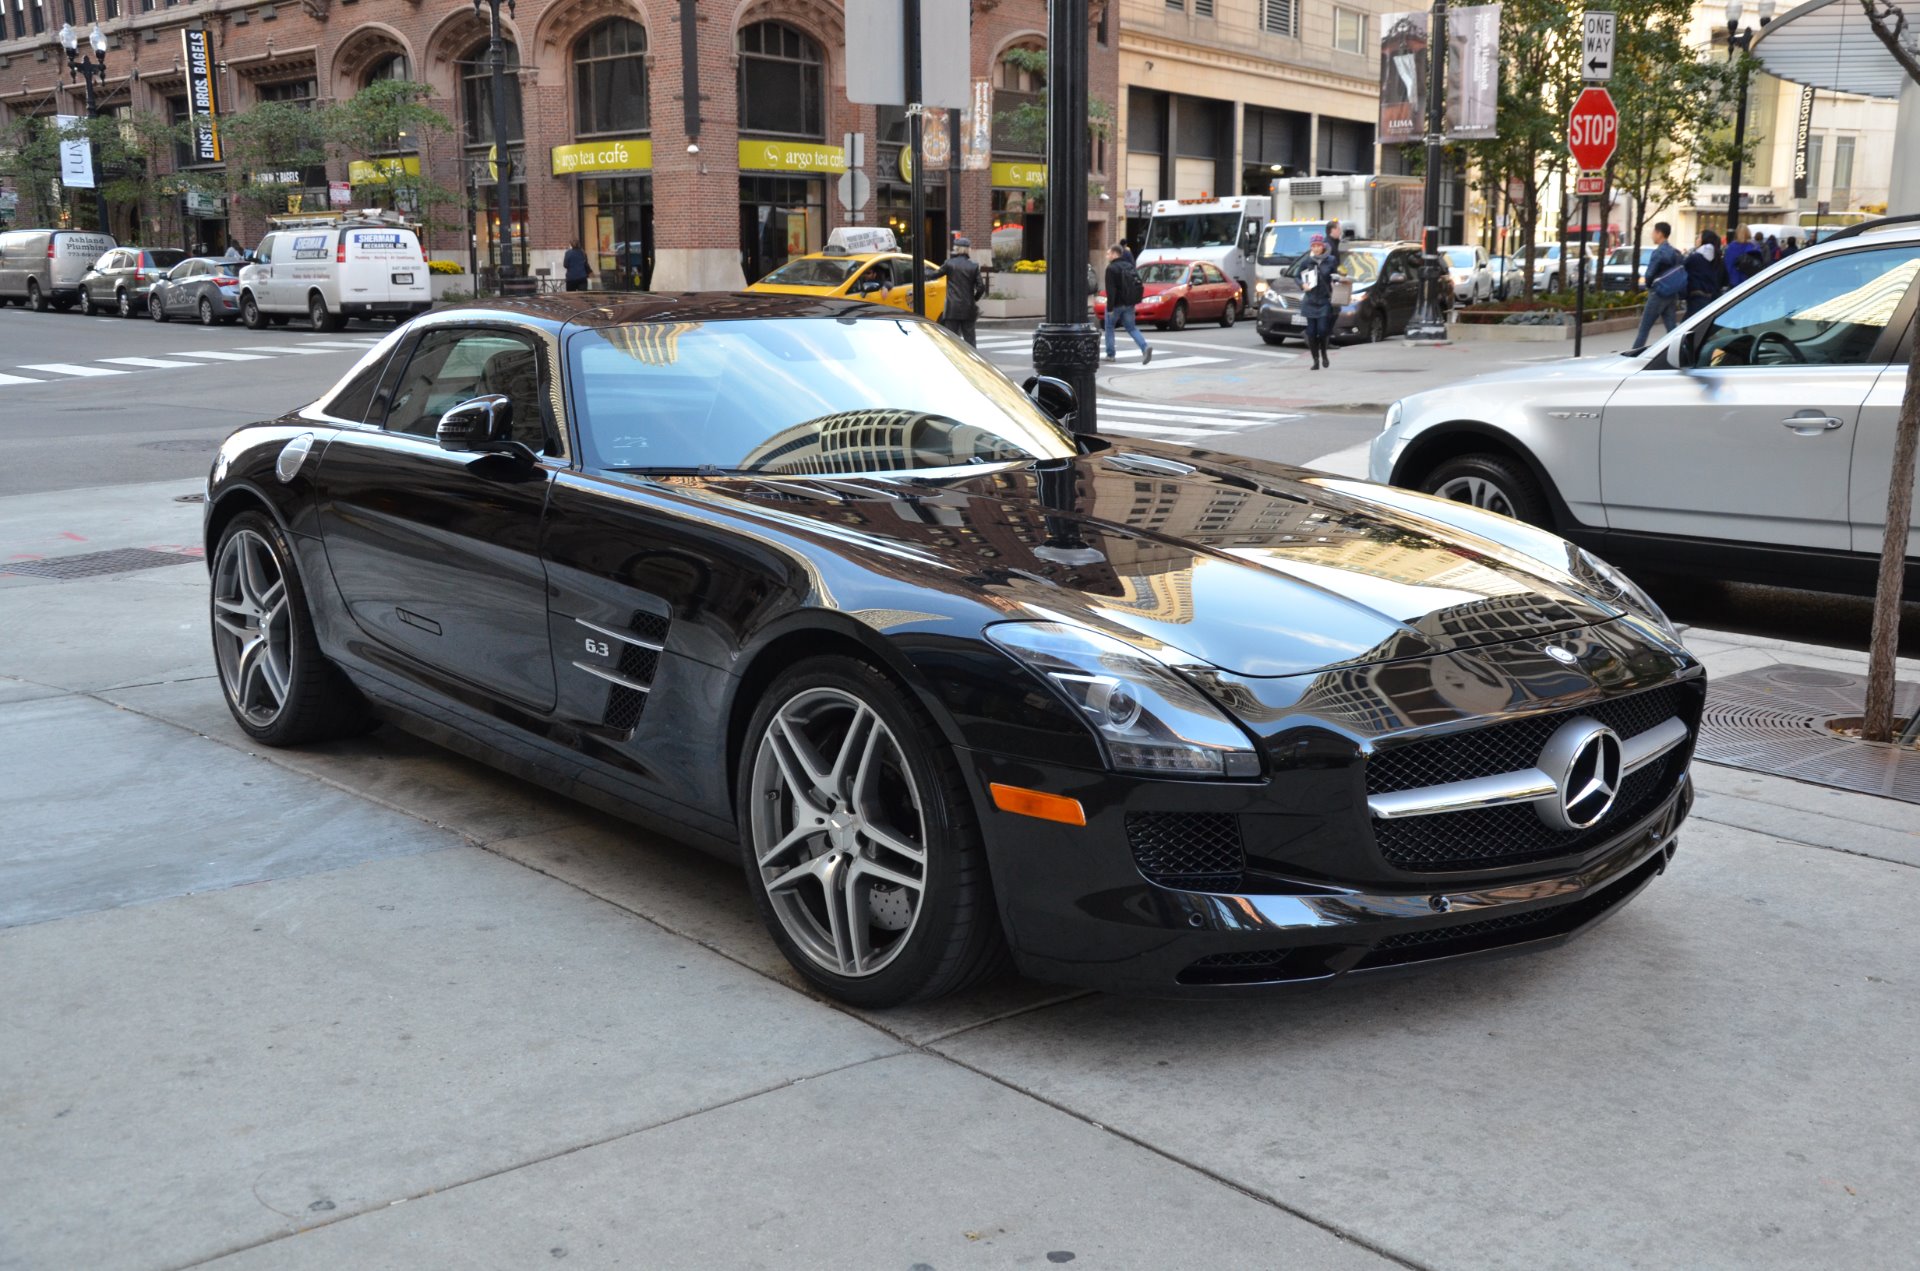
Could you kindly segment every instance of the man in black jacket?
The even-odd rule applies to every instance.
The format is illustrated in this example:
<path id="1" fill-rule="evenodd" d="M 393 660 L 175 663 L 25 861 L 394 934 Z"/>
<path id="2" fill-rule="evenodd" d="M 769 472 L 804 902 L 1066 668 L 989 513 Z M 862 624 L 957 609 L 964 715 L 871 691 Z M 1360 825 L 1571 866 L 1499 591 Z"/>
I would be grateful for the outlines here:
<path id="1" fill-rule="evenodd" d="M 961 337 L 971 346 L 975 345 L 978 302 L 986 293 L 986 285 L 979 266 L 970 259 L 970 241 L 963 237 L 955 237 L 950 257 L 932 276 L 946 279 L 945 305 L 939 323 Z"/>

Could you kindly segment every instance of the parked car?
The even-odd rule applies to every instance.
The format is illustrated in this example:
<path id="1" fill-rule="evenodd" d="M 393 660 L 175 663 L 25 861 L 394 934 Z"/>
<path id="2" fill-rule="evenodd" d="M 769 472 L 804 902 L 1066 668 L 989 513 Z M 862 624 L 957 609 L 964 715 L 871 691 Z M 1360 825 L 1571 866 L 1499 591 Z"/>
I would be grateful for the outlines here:
<path id="1" fill-rule="evenodd" d="M 80 301 L 83 312 L 90 314 L 102 308 L 127 318 L 146 313 L 148 290 L 164 272 L 186 259 L 187 253 L 181 249 L 123 247 L 104 252 L 80 281 Z"/>
<path id="2" fill-rule="evenodd" d="M 1501 300 L 1512 299 L 1517 292 L 1516 274 L 1513 258 L 1497 254 L 1489 257 L 1489 267 L 1494 277 L 1495 293 Z"/>
<path id="3" fill-rule="evenodd" d="M 318 402 L 227 436 L 210 475 L 205 525 L 214 665 L 233 719 L 258 745 L 301 746 L 387 717 L 738 863 L 774 942 L 808 983 L 842 1001 L 880 1008 L 954 991 L 1011 961 L 1036 977 L 1154 993 L 1238 994 L 1557 945 L 1622 905 L 1666 867 L 1692 796 L 1686 771 L 1703 699 L 1704 673 L 1651 602 L 1607 566 L 1549 534 L 1459 503 L 1175 445 L 1069 434 L 1073 390 L 1035 377 L 1026 393 L 935 322 L 849 301 L 738 294 L 649 296 L 559 295 L 439 310 L 390 333 Z"/>
<path id="4" fill-rule="evenodd" d="M 1533 261 L 1532 290 L 1537 294 L 1572 289 L 1577 281 L 1577 274 L 1563 262 L 1561 245 L 1555 242 L 1522 248 L 1508 268 L 1519 278 L 1524 279 L 1528 259 Z M 1597 279 L 1598 247 L 1590 244 L 1569 243 L 1570 248 L 1582 258 L 1588 284 L 1593 285 Z M 1516 290 L 1523 284 L 1515 282 Z"/>
<path id="5" fill-rule="evenodd" d="M 111 235 L 82 231 L 50 229 L 29 229 L 0 232 L 0 303 L 10 302 L 44 312 L 48 307 L 68 311 L 82 298 L 81 280 L 102 254 L 118 245 Z"/>
<path id="6" fill-rule="evenodd" d="M 1152 323 L 1163 330 L 1184 330 L 1190 320 L 1213 320 L 1223 327 L 1233 327 L 1240 313 L 1240 287 L 1211 263 L 1180 260 L 1158 260 L 1138 266 L 1144 296 L 1136 307 L 1136 320 Z M 1106 301 L 1105 291 L 1096 292 L 1093 301 L 1095 320 L 1104 324 Z"/>
<path id="7" fill-rule="evenodd" d="M 1488 376 L 1395 402 L 1370 450 L 1373 478 L 1465 501 L 1553 530 L 1623 563 L 1659 571 L 1842 591 L 1871 591 L 1881 547 L 1894 442 L 1920 289 L 1920 217 L 1904 216 L 1852 227 L 1788 258 L 1710 304 L 1649 347 L 1620 357 L 1564 360 Z M 1920 594 L 1920 516 L 1916 514 L 1907 570 L 1909 594 Z"/>
<path id="8" fill-rule="evenodd" d="M 857 298 L 912 312 L 913 263 L 910 254 L 894 251 L 852 252 L 832 249 L 794 258 L 747 288 L 748 292 Z M 937 319 L 945 309 L 946 279 L 932 277 L 937 267 L 924 260 L 921 264 L 926 313 Z"/>
<path id="9" fill-rule="evenodd" d="M 1494 277 L 1486 251 L 1481 246 L 1456 246 L 1442 247 L 1455 299 L 1460 304 L 1478 303 L 1492 300 L 1496 294 Z"/>
<path id="10" fill-rule="evenodd" d="M 240 314 L 239 282 L 236 262 L 217 258 L 199 257 L 183 261 L 154 283 L 148 297 L 148 314 L 156 321 L 165 322 L 177 317 L 196 317 L 203 326 L 234 321 Z"/>
<path id="11" fill-rule="evenodd" d="M 1607 257 L 1602 267 L 1600 286 L 1603 291 L 1628 292 L 1645 289 L 1646 281 L 1644 275 L 1652 260 L 1655 248 L 1643 247 L 1637 250 L 1629 247 L 1621 247 L 1613 250 Z"/>
<path id="12" fill-rule="evenodd" d="M 315 218 L 311 224 L 283 224 L 264 236 L 239 275 L 241 317 L 249 328 L 262 329 L 271 319 L 305 315 L 315 330 L 338 331 L 353 317 L 410 317 L 432 307 L 426 254 L 413 230 L 398 221 L 346 218 Z"/>
<path id="13" fill-rule="evenodd" d="M 1374 343 L 1404 332 L 1418 304 L 1420 252 L 1416 243 L 1346 246 L 1341 253 L 1339 275 L 1352 283 L 1351 299 L 1335 316 L 1334 337 L 1357 337 Z M 1306 321 L 1300 307 L 1302 295 L 1297 275 L 1291 269 L 1273 281 L 1257 315 L 1257 328 L 1265 343 L 1279 345 L 1289 337 L 1304 338 Z"/>

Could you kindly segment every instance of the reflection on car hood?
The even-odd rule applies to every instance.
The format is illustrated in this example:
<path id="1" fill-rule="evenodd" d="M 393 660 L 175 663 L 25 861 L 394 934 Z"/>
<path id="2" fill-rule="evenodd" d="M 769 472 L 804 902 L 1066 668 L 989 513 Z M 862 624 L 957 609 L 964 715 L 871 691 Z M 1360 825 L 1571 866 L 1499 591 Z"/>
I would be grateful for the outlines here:
<path id="1" fill-rule="evenodd" d="M 1125 447 L 1061 462 L 1054 470 L 1012 469 L 913 482 L 852 478 L 736 478 L 704 483 L 707 494 L 750 505 L 763 514 L 814 522 L 838 551 L 870 546 L 879 568 L 911 572 L 919 584 L 972 591 L 1012 617 L 1056 616 L 1161 642 L 1225 671 L 1247 676 L 1277 676 L 1441 653 L 1588 626 L 1620 616 L 1561 567 L 1418 510 L 1369 497 L 1367 485 L 1321 477 L 1306 470 L 1131 441 Z"/>

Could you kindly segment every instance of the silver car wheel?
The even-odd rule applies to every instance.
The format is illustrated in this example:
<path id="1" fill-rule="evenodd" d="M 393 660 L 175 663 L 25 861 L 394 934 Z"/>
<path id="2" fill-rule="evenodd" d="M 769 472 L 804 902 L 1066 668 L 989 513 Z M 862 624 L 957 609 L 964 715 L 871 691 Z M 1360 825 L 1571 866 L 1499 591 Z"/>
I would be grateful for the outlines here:
<path id="1" fill-rule="evenodd" d="M 868 977 L 889 965 L 908 945 L 921 917 L 927 874 L 927 838 L 922 799 L 898 740 L 870 706 L 856 696 L 837 688 L 818 687 L 801 690 L 775 710 L 757 749 L 751 776 L 751 844 L 760 882 L 787 936 L 812 963 L 839 977 Z"/>
<path id="2" fill-rule="evenodd" d="M 216 656 L 224 690 L 239 713 L 258 726 L 271 725 L 285 707 L 291 680 L 291 616 L 283 570 L 270 544 L 258 534 L 245 529 L 232 535 L 223 546 L 213 573 L 213 596 Z"/>
<path id="3" fill-rule="evenodd" d="M 1434 491 L 1438 496 L 1510 517 L 1520 519 L 1509 494 L 1491 481 L 1481 477 L 1460 476 L 1446 481 Z"/>

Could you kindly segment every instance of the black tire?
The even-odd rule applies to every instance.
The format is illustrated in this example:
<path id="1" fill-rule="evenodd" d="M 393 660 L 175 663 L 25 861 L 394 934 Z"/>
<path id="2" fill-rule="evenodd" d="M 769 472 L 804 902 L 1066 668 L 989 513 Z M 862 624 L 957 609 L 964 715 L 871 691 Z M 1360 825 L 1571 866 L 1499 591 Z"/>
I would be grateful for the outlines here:
<path id="1" fill-rule="evenodd" d="M 1274 346 L 1281 346 L 1285 344 L 1287 340 L 1286 336 L 1281 334 L 1265 332 L 1261 332 L 1260 337 L 1266 344 Z"/>
<path id="2" fill-rule="evenodd" d="M 1167 326 L 1169 330 L 1180 331 L 1185 330 L 1187 323 L 1188 309 L 1185 301 L 1178 301 L 1175 306 Z"/>
<path id="3" fill-rule="evenodd" d="M 197 311 L 201 325 L 210 327 L 218 325 L 219 319 L 208 296 L 202 295 L 198 302 Z"/>
<path id="4" fill-rule="evenodd" d="M 736 767 L 742 858 L 753 900 L 776 945 L 804 979 L 827 995 L 858 1008 L 886 1008 L 951 994 L 1003 969 L 1008 964 L 980 829 L 964 776 L 933 720 L 920 705 L 872 665 L 846 656 L 818 656 L 802 661 L 779 676 L 755 708 Z M 919 908 L 879 969 L 860 975 L 837 974 L 817 962 L 789 932 L 769 892 L 756 851 L 755 804 L 767 818 L 779 818 L 780 786 L 761 786 L 757 765 L 763 741 L 777 713 L 798 700 L 822 693 L 858 700 L 891 732 L 910 784 L 894 784 L 890 790 L 918 789 L 925 859 Z M 788 851 L 825 857 L 837 850 L 824 838 L 816 845 L 801 844 Z M 877 912 L 866 935 L 884 926 Z M 797 803 L 780 806 L 797 813 Z"/>
<path id="5" fill-rule="evenodd" d="M 1234 326 L 1238 318 L 1238 307 L 1235 301 L 1229 300 L 1223 310 L 1218 322 L 1219 326 L 1223 328 L 1230 328 Z"/>
<path id="6" fill-rule="evenodd" d="M 153 320 L 160 323 L 165 323 L 170 320 L 162 304 L 160 297 L 154 293 L 149 293 L 149 313 Z"/>
<path id="7" fill-rule="evenodd" d="M 354 735 L 367 729 L 372 721 L 364 698 L 320 650 L 292 550 L 278 524 L 264 513 L 249 510 L 238 515 L 224 528 L 215 555 L 213 583 L 209 593 L 210 630 L 214 641 L 216 669 L 230 710 L 237 724 L 254 740 L 279 748 Z M 278 710 L 268 719 L 246 710 L 236 698 L 220 643 L 231 634 L 220 625 L 223 567 L 231 544 L 244 534 L 264 543 L 270 550 L 284 583 L 284 665 L 287 687 Z"/>
<path id="8" fill-rule="evenodd" d="M 1368 321 L 1365 334 L 1366 342 L 1373 343 L 1383 342 L 1390 337 L 1387 315 L 1383 309 L 1376 309 Z"/>
<path id="9" fill-rule="evenodd" d="M 1473 453 L 1447 459 L 1430 470 L 1417 484 L 1421 490 L 1502 514 L 1544 528 L 1552 528 L 1548 501 L 1539 484 L 1521 463 L 1506 456 L 1486 453 Z"/>
<path id="10" fill-rule="evenodd" d="M 260 311 L 256 300 L 250 291 L 243 294 L 241 300 L 241 315 L 244 325 L 251 330 L 263 330 L 267 324 L 266 316 Z"/>
<path id="11" fill-rule="evenodd" d="M 43 313 L 48 310 L 49 304 L 36 279 L 28 279 L 26 306 L 34 311 Z"/>
<path id="12" fill-rule="evenodd" d="M 89 290 L 84 287 L 80 290 L 79 305 L 83 316 L 93 316 L 96 312 L 96 308 Z"/>
<path id="13" fill-rule="evenodd" d="M 136 316 L 133 300 L 125 288 L 117 288 L 116 293 L 116 309 L 119 316 L 124 319 L 130 319 Z"/>
<path id="14" fill-rule="evenodd" d="M 316 291 L 309 294 L 308 314 L 311 327 L 315 331 L 336 332 L 345 329 L 346 321 L 344 317 L 331 313 L 322 295 Z"/>

